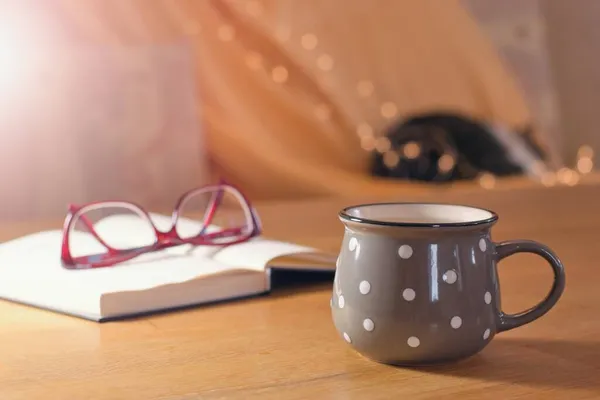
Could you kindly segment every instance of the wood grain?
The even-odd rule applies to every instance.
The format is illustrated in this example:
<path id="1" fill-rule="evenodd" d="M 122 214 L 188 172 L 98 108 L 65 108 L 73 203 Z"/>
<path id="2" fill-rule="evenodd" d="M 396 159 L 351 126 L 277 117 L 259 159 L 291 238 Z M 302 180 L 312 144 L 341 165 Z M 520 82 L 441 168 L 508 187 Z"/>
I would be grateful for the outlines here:
<path id="1" fill-rule="evenodd" d="M 444 196 L 443 201 L 479 205 L 496 210 L 501 216 L 493 239 L 526 238 L 540 241 L 552 247 L 565 262 L 568 287 L 554 310 L 533 324 L 498 335 L 482 353 L 460 363 L 423 369 L 406 369 L 380 365 L 363 358 L 346 345 L 335 332 L 329 311 L 330 281 L 296 289 L 281 289 L 267 296 L 121 322 L 99 324 L 0 301 L 0 399 L 137 399 L 170 400 L 213 399 L 470 399 L 493 398 L 600 399 L 600 300 L 598 258 L 600 185 L 584 185 L 571 188 L 525 188 L 515 191 L 481 191 Z M 335 215 L 342 206 L 381 199 L 374 195 L 359 199 L 334 199 L 257 205 L 268 236 L 300 242 L 336 251 L 342 238 L 342 226 Z M 499 264 L 504 311 L 520 311 L 538 302 L 551 285 L 551 270 L 535 256 L 514 256 Z M 4 226 L 0 229 L 2 239 L 43 227 L 60 226 L 60 220 Z M 425 197 L 408 200 L 438 201 Z"/>

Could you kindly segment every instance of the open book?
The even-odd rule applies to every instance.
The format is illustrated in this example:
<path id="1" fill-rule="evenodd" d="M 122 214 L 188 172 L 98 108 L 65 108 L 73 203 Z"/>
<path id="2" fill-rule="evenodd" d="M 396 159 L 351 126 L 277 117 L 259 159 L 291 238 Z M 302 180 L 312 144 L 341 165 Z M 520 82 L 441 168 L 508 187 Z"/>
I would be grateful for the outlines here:
<path id="1" fill-rule="evenodd" d="M 247 242 L 226 247 L 184 245 L 141 256 L 113 267 L 81 270 L 71 270 L 63 268 L 60 258 L 62 230 L 52 230 L 29 235 L 0 244 L 0 298 L 96 321 L 115 319 L 213 302 L 242 298 L 266 293 L 271 290 L 271 270 L 275 268 L 312 271 L 335 271 L 335 256 L 309 247 L 259 237 Z M 115 215 L 104 219 L 95 225 L 96 230 L 124 244 L 139 233 L 140 226 L 131 217 Z M 88 246 L 90 250 L 102 252 L 104 248 L 89 234 L 78 232 L 77 246 Z M 198 222 L 182 218 L 178 224 L 194 233 L 199 229 Z M 170 218 L 152 213 L 151 218 L 158 227 L 169 225 Z"/>

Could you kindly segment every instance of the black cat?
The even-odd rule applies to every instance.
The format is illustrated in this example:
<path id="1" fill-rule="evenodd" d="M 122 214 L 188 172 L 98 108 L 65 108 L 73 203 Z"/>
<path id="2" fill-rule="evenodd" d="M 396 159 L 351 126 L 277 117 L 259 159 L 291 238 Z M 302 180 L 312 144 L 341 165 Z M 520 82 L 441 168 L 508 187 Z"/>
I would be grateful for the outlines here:
<path id="1" fill-rule="evenodd" d="M 434 113 L 415 116 L 391 127 L 385 135 L 390 140 L 391 148 L 401 155 L 400 162 L 391 167 L 386 166 L 383 154 L 374 152 L 372 160 L 372 174 L 381 177 L 439 182 L 472 179 L 482 172 L 488 172 L 497 176 L 521 175 L 532 162 L 546 159 L 541 148 L 534 142 L 529 128 L 519 132 L 511 132 L 491 129 L 483 123 L 460 115 L 445 113 Z M 410 154 L 404 154 L 405 145 L 410 143 Z M 440 162 L 440 158 L 445 155 L 445 159 Z"/>

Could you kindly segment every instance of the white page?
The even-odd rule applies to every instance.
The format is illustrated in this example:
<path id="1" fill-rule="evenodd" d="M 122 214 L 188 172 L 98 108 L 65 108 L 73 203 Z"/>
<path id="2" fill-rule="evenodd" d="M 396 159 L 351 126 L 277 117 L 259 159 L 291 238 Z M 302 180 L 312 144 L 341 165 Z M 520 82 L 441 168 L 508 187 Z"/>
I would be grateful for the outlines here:
<path id="1" fill-rule="evenodd" d="M 78 314 L 94 315 L 99 313 L 100 299 L 103 294 L 119 292 L 146 290 L 161 286 L 185 282 L 204 276 L 235 269 L 206 258 L 199 258 L 181 251 L 163 251 L 145 255 L 113 267 L 81 270 L 67 270 L 61 264 L 60 255 L 62 231 L 57 230 L 38 233 L 4 243 L 0 247 L 0 297 L 48 308 L 61 310 Z M 86 246 L 91 251 L 104 251 L 94 238 L 87 234 L 76 232 L 78 246 Z"/>
<path id="2" fill-rule="evenodd" d="M 212 258 L 220 263 L 257 270 L 266 268 L 275 259 L 284 256 L 300 255 L 305 254 L 315 255 L 320 252 L 312 248 L 285 242 L 257 238 L 247 242 L 224 248 L 215 253 Z M 332 263 L 335 263 L 335 259 L 333 259 Z"/>
<path id="3" fill-rule="evenodd" d="M 69 277 L 69 272 L 60 266 L 60 254 L 62 235 L 60 230 L 38 233 L 3 243 L 0 247 L 0 297 L 41 307 L 53 309 L 91 317 L 98 316 L 100 312 L 99 294 L 80 282 Z"/>

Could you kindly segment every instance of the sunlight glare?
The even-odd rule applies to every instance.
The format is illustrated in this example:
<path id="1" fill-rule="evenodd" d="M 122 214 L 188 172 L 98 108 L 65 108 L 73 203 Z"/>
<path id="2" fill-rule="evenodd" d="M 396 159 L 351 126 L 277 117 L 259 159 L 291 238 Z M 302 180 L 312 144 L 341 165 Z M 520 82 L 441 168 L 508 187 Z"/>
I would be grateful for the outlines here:
<path id="1" fill-rule="evenodd" d="M 22 92 L 27 83 L 29 77 L 35 66 L 35 59 L 43 45 L 42 43 L 36 43 L 37 32 L 36 27 L 36 21 L 27 18 L 27 13 L 14 12 L 9 15 L 4 14 L 0 20 L 0 91 L 5 96 L 15 96 Z"/>

